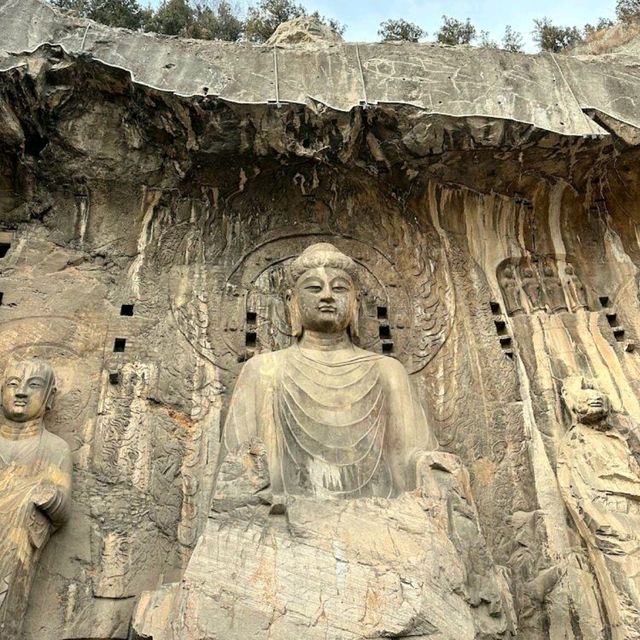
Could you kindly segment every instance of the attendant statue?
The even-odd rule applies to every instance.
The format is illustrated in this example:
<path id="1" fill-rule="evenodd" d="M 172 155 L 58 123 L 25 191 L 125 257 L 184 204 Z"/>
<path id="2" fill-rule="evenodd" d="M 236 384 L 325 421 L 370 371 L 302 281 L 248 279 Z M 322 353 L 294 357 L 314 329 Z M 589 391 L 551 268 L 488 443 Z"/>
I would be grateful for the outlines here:
<path id="1" fill-rule="evenodd" d="M 568 310 L 561 281 L 558 275 L 556 266 L 553 262 L 547 261 L 543 267 L 543 282 L 546 295 L 547 306 L 550 313 Z"/>
<path id="2" fill-rule="evenodd" d="M 51 533 L 65 522 L 69 515 L 72 469 L 70 449 L 64 441 L 44 428 L 43 417 L 52 404 L 56 391 L 54 372 L 47 363 L 37 360 L 24 360 L 7 368 L 1 387 L 2 417 L 0 428 L 0 640 L 14 640 L 19 637 L 31 586 L 39 556 Z"/>
<path id="3" fill-rule="evenodd" d="M 505 304 L 505 308 L 509 316 L 517 315 L 523 312 L 520 289 L 516 280 L 512 264 L 507 264 L 504 268 L 500 277 L 499 281 L 502 291 Z"/>
<path id="4" fill-rule="evenodd" d="M 328 243 L 311 245 L 291 264 L 289 304 L 295 343 L 290 348 L 255 356 L 245 364 L 236 384 L 224 430 L 222 458 L 241 444 L 258 438 L 266 447 L 273 494 L 345 498 L 390 497 L 416 487 L 415 469 L 420 453 L 437 447 L 422 408 L 415 397 L 407 372 L 398 360 L 357 348 L 359 303 L 356 266 L 353 260 Z"/>
<path id="5" fill-rule="evenodd" d="M 574 312 L 580 309 L 588 309 L 588 302 L 585 288 L 584 286 L 575 272 L 575 268 L 571 264 L 567 264 L 565 268 L 567 297 L 568 297 L 571 311 Z"/>
<path id="6" fill-rule="evenodd" d="M 558 479 L 562 495 L 576 527 L 586 544 L 602 595 L 611 629 L 611 640 L 637 640 L 640 627 L 640 466 L 635 455 L 639 450 L 637 425 L 628 416 L 611 413 L 607 396 L 577 376 L 564 382 L 563 397 L 572 417 L 571 426 L 561 445 L 558 460 Z"/>
<path id="7" fill-rule="evenodd" d="M 537 270 L 534 270 L 530 265 L 521 266 L 521 276 L 522 286 L 527 296 L 531 312 L 542 310 L 544 306 L 543 294 L 541 285 L 538 277 Z"/>

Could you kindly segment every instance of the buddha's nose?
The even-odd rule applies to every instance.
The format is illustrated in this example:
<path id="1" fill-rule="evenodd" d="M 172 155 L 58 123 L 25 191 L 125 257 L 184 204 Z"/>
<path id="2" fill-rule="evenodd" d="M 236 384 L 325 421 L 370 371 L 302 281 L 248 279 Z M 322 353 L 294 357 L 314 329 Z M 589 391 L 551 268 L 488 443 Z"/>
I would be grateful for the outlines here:
<path id="1" fill-rule="evenodd" d="M 321 300 L 324 301 L 331 301 L 333 300 L 333 296 L 331 288 L 327 284 L 323 289 L 321 293 Z"/>

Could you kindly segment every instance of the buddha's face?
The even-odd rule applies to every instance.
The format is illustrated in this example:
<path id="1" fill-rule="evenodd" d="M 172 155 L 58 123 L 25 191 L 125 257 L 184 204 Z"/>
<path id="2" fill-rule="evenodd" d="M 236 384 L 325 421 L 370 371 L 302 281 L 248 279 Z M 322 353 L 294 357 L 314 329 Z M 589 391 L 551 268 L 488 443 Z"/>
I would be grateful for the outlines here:
<path id="1" fill-rule="evenodd" d="M 579 422 L 592 425 L 600 422 L 606 417 L 609 411 L 609 402 L 607 396 L 595 389 L 581 389 L 575 393 L 572 404 L 574 411 Z"/>
<path id="2" fill-rule="evenodd" d="M 51 375 L 47 368 L 39 363 L 26 361 L 12 366 L 7 369 L 2 387 L 2 411 L 7 418 L 16 422 L 25 422 L 40 418 L 45 414 L 52 390 L 52 384 Z"/>
<path id="3" fill-rule="evenodd" d="M 349 274 L 341 269 L 329 267 L 320 267 L 307 270 L 296 282 L 294 294 L 299 310 L 302 328 L 325 333 L 340 333 L 346 330 L 352 320 L 357 304 L 357 296 L 355 286 Z"/>

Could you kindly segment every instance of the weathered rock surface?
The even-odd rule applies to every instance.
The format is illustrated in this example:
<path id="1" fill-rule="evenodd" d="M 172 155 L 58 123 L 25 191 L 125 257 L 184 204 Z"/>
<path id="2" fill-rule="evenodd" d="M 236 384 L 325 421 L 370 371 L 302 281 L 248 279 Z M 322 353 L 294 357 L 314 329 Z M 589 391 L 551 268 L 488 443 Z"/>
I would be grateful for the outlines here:
<path id="1" fill-rule="evenodd" d="M 488 612 L 482 616 L 487 628 L 477 630 L 466 597 L 465 570 L 451 541 L 429 519 L 418 499 L 407 495 L 397 500 L 367 499 L 339 503 L 300 499 L 289 506 L 285 517 L 270 517 L 268 522 L 256 522 L 230 517 L 211 520 L 195 550 L 182 583 L 155 595 L 143 594 L 133 627 L 141 636 L 162 640 L 220 637 L 236 640 L 267 637 L 279 640 L 297 638 L 343 640 L 390 637 L 445 638 L 474 639 L 479 631 L 492 638 L 491 631 L 507 626 L 497 604 L 495 621 Z"/>
<path id="2" fill-rule="evenodd" d="M 610 640 L 611 625 L 588 545 L 567 508 L 556 476 L 559 451 L 570 427 L 562 408 L 561 389 L 568 376 L 594 377 L 615 411 L 637 422 L 640 416 L 639 309 L 638 73 L 629 56 L 585 57 L 531 56 L 419 45 L 346 44 L 262 47 L 177 40 L 117 30 L 70 18 L 36 1 L 1 0 L 0 7 L 0 364 L 17 355 L 42 355 L 54 364 L 59 380 L 59 402 L 47 418 L 47 428 L 70 444 L 75 465 L 71 518 L 43 550 L 24 622 L 25 640 L 126 639 L 139 595 L 182 580 L 200 535 L 209 529 L 214 545 L 224 544 L 208 515 L 222 426 L 241 365 L 250 355 L 288 347 L 291 339 L 282 287 L 281 265 L 314 241 L 330 241 L 356 259 L 365 277 L 360 329 L 362 348 L 395 356 L 406 367 L 441 446 L 464 462 L 491 558 L 502 567 L 514 599 L 517 640 Z"/>

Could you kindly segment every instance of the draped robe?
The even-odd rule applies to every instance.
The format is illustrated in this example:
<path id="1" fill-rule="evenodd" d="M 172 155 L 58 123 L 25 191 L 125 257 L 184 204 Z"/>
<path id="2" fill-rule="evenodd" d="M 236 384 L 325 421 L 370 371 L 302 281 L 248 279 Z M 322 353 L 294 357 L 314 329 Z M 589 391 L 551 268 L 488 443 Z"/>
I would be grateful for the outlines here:
<path id="1" fill-rule="evenodd" d="M 578 530 L 586 543 L 604 600 L 614 640 L 637 640 L 640 627 L 640 467 L 630 448 L 627 440 L 617 429 L 599 430 L 575 423 L 566 435 L 558 455 L 558 480 L 564 500 Z"/>
<path id="2" fill-rule="evenodd" d="M 39 435 L 13 441 L 0 436 L 0 640 L 14 640 L 18 638 L 28 602 L 28 597 L 39 556 L 52 531 L 67 519 L 70 499 L 72 465 L 69 447 L 62 439 L 43 429 Z M 50 490 L 55 491 L 55 496 L 46 512 L 36 507 L 33 502 Z"/>
<path id="3" fill-rule="evenodd" d="M 245 364 L 235 386 L 223 433 L 222 460 L 227 452 L 257 436 L 266 446 L 273 493 L 340 498 L 387 497 L 415 488 L 415 453 L 435 449 L 437 445 L 430 431 L 423 410 L 415 396 L 407 372 L 397 360 L 353 347 L 335 352 L 302 349 L 295 345 L 284 350 L 256 356 Z"/>

